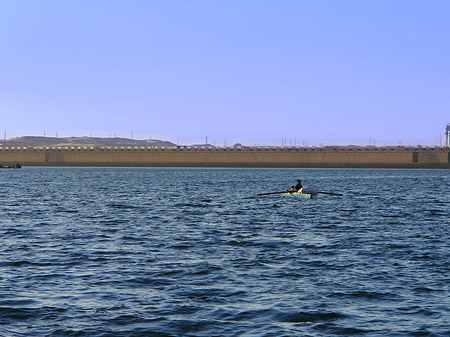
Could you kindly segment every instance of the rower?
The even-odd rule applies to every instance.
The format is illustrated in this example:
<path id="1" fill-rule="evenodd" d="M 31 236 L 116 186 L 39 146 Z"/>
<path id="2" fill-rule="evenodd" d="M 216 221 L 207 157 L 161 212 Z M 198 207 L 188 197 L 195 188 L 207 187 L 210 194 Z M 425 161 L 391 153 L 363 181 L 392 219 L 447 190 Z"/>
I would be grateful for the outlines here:
<path id="1" fill-rule="evenodd" d="M 301 181 L 302 180 L 297 180 L 297 185 L 295 186 L 293 186 L 289 189 L 287 190 L 290 192 L 297 192 L 304 187 L 302 186 Z"/>

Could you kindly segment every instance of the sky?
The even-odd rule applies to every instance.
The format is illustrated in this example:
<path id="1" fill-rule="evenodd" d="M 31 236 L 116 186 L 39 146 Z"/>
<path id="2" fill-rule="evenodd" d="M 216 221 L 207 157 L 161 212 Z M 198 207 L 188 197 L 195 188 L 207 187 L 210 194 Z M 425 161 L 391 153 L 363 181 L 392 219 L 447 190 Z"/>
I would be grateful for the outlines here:
<path id="1" fill-rule="evenodd" d="M 208 142 L 219 146 L 241 143 L 245 145 L 430 145 L 443 145 L 445 127 L 450 119 L 450 0 L 225 0 L 130 0 L 0 0 L 0 136 L 8 138 L 28 135 L 114 137 L 166 140 L 187 145 Z"/>

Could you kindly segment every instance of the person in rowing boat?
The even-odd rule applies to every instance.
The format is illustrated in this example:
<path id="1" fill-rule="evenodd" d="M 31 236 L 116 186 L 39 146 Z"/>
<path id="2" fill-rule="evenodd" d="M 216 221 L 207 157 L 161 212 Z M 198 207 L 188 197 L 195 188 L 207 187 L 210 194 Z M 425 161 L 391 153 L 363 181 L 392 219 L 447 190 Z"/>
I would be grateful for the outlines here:
<path id="1" fill-rule="evenodd" d="M 301 185 L 301 180 L 297 180 L 297 184 L 296 186 L 292 186 L 289 190 L 288 188 L 288 192 L 298 192 L 302 187 L 303 189 L 302 183 Z"/>

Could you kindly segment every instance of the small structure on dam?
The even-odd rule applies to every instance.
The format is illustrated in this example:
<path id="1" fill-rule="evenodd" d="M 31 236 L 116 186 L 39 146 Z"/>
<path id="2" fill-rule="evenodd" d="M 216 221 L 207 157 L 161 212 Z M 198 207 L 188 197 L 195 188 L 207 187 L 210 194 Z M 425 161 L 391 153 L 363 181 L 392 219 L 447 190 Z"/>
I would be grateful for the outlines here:
<path id="1" fill-rule="evenodd" d="M 448 147 L 450 147 L 450 124 L 447 124 L 445 135 L 446 137 L 446 142 L 445 146 Z"/>

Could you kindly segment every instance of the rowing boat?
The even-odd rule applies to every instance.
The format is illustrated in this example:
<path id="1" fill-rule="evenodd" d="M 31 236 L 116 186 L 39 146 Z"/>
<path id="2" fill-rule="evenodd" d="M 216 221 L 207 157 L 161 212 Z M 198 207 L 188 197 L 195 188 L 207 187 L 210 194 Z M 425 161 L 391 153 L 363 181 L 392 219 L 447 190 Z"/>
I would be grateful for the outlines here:
<path id="1" fill-rule="evenodd" d="M 310 199 L 315 198 L 318 194 L 319 192 L 316 190 L 312 188 L 303 188 L 296 192 L 287 192 L 283 194 L 283 197 L 289 198 L 304 199 Z"/>
<path id="2" fill-rule="evenodd" d="M 277 192 L 261 193 L 256 195 L 259 196 L 264 196 L 277 194 L 281 194 L 285 197 L 289 198 L 308 199 L 315 197 L 319 194 L 323 194 L 339 196 L 343 196 L 344 195 L 340 193 L 336 193 L 319 191 L 313 188 L 307 187 L 303 188 L 298 191 L 295 190 L 291 191 L 283 191 Z"/>

